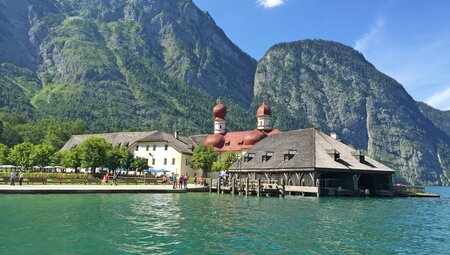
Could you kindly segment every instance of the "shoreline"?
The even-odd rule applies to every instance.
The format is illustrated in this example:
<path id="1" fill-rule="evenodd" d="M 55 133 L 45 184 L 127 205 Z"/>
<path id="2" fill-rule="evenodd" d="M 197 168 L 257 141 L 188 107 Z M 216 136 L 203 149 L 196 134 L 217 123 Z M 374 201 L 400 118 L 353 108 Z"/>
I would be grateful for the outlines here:
<path id="1" fill-rule="evenodd" d="M 119 186 L 111 185 L 32 185 L 20 186 L 0 185 L 0 194 L 82 194 L 105 193 L 176 193 L 199 192 L 207 192 L 209 187 L 201 187 L 190 184 L 187 189 L 173 189 L 171 185 L 117 185 Z"/>

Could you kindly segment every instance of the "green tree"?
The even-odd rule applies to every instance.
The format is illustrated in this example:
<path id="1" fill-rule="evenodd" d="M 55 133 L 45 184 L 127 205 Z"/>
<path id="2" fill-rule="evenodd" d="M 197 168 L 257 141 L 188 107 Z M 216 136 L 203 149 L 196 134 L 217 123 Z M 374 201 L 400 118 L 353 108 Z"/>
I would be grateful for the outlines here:
<path id="1" fill-rule="evenodd" d="M 6 145 L 2 144 L 0 144 L 0 165 L 5 165 L 9 163 L 8 158 L 9 149 Z"/>
<path id="2" fill-rule="evenodd" d="M 24 142 L 14 146 L 10 151 L 9 154 L 8 159 L 12 164 L 21 166 L 23 170 L 29 167 L 32 166 L 30 158 L 30 156 L 33 150 L 34 145 L 29 142 Z"/>
<path id="3" fill-rule="evenodd" d="M 91 168 L 91 173 L 94 174 L 96 168 L 106 166 L 108 157 L 108 151 L 112 149 L 112 145 L 106 140 L 102 138 L 94 136 L 86 139 L 85 141 L 80 144 L 78 148 L 81 161 L 81 167 L 86 168 Z"/>
<path id="4" fill-rule="evenodd" d="M 203 145 L 203 144 L 196 147 L 190 160 L 191 164 L 194 169 L 200 169 L 203 171 L 203 175 L 207 178 L 207 173 L 211 171 L 214 163 L 217 159 L 217 155 L 214 151 L 213 147 L 209 145 Z"/>
<path id="5" fill-rule="evenodd" d="M 239 157 L 237 153 L 229 151 L 224 154 L 223 154 L 221 158 L 214 163 L 212 167 L 212 171 L 228 171 L 229 167 L 235 162 L 237 161 Z"/>
<path id="6" fill-rule="evenodd" d="M 76 173 L 78 172 L 78 168 L 81 167 L 81 160 L 79 150 L 78 148 L 76 148 L 69 150 L 60 152 L 61 156 L 61 160 L 60 162 L 61 166 L 65 167 L 66 168 L 74 168 Z"/>
<path id="7" fill-rule="evenodd" d="M 33 166 L 37 166 L 42 167 L 50 165 L 51 163 L 52 158 L 56 151 L 56 150 L 52 145 L 46 144 L 39 144 L 34 146 L 33 147 L 33 148 L 30 155 L 30 164 Z"/>
<path id="8" fill-rule="evenodd" d="M 126 169 L 130 169 L 132 163 L 134 159 L 134 157 L 130 150 L 125 146 L 121 146 L 118 148 L 120 163 L 120 167 Z"/>
<path id="9" fill-rule="evenodd" d="M 131 165 L 131 169 L 135 170 L 133 171 L 141 172 L 148 168 L 148 159 L 137 157 L 132 161 Z"/>

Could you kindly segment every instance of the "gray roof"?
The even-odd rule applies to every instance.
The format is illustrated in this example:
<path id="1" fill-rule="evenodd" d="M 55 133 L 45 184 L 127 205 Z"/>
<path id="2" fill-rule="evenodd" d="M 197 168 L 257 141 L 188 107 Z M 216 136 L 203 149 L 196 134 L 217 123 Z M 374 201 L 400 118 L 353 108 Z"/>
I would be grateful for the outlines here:
<path id="1" fill-rule="evenodd" d="M 170 134 L 158 131 L 150 131 L 148 132 L 129 132 L 107 133 L 99 134 L 79 135 L 75 135 L 71 137 L 61 150 L 68 150 L 73 148 L 77 146 L 90 137 L 100 137 L 105 139 L 110 142 L 114 145 L 120 145 L 129 147 L 138 142 L 166 142 L 180 152 L 186 154 L 192 154 L 193 145 L 188 137 L 179 136 L 179 140 Z"/>
<path id="2" fill-rule="evenodd" d="M 203 134 L 199 135 L 195 135 L 189 136 L 190 140 L 192 141 L 195 146 L 197 146 L 201 144 L 204 144 L 205 141 L 208 135 L 209 134 Z"/>
<path id="3" fill-rule="evenodd" d="M 272 171 L 313 170 L 317 169 L 326 170 L 364 171 L 377 172 L 387 172 L 394 173 L 392 169 L 367 156 L 364 157 L 364 161 L 360 162 L 357 156 L 358 151 L 331 137 L 315 129 L 311 128 L 271 135 L 254 145 L 244 156 L 249 155 L 254 155 L 253 159 L 248 162 L 244 162 L 244 158 L 230 167 L 230 171 Z M 262 158 L 266 153 L 273 153 L 271 158 L 267 161 L 263 163 Z M 289 160 L 284 161 L 284 156 L 290 152 L 296 154 Z M 333 152 L 339 153 L 339 159 L 335 160 Z"/>

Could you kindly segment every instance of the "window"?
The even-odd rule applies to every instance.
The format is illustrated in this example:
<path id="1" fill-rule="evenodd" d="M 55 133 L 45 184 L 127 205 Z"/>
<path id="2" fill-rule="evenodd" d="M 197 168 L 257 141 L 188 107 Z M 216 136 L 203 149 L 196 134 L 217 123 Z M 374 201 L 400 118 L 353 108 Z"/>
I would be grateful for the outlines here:
<path id="1" fill-rule="evenodd" d="M 288 161 L 294 157 L 297 151 L 295 150 L 291 150 L 287 151 L 284 155 L 284 161 Z"/>
<path id="2" fill-rule="evenodd" d="M 175 164 L 176 159 L 174 158 L 172 158 L 172 165 L 176 165 Z"/>
<path id="3" fill-rule="evenodd" d="M 241 141 L 238 141 L 238 145 L 243 145 L 243 140 L 239 140 Z"/>
<path id="4" fill-rule="evenodd" d="M 155 165 L 155 161 L 156 161 L 154 157 L 152 160 L 152 165 Z"/>
<path id="5" fill-rule="evenodd" d="M 164 165 L 167 165 L 167 158 L 164 158 Z"/>
<path id="6" fill-rule="evenodd" d="M 244 157 L 244 163 L 251 161 L 254 157 L 256 155 L 253 153 L 249 153 L 248 155 L 247 153 Z"/>
<path id="7" fill-rule="evenodd" d="M 166 152 L 168 149 L 168 145 L 166 143 L 165 148 Z"/>
<path id="8" fill-rule="evenodd" d="M 266 153 L 262 155 L 262 162 L 266 162 L 271 159 L 272 155 L 273 157 L 273 152 L 266 152 Z"/>
<path id="9" fill-rule="evenodd" d="M 230 146 L 230 141 L 226 141 L 228 142 L 225 142 L 225 146 Z"/>
<path id="10" fill-rule="evenodd" d="M 153 151 L 156 151 L 156 145 L 153 145 Z"/>
<path id="11" fill-rule="evenodd" d="M 146 146 L 146 151 L 149 151 L 149 145 Z"/>
<path id="12" fill-rule="evenodd" d="M 187 157 L 185 160 L 185 165 L 188 165 L 189 164 L 188 159 Z"/>
<path id="13" fill-rule="evenodd" d="M 139 146 L 136 146 L 136 149 L 134 150 L 138 151 L 139 150 Z"/>

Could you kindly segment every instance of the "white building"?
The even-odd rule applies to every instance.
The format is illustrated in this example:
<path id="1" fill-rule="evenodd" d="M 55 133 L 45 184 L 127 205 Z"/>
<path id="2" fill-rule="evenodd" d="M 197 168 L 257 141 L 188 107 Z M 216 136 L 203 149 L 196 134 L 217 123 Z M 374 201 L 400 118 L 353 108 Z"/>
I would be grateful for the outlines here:
<path id="1" fill-rule="evenodd" d="M 149 168 L 160 170 L 160 169 L 170 171 L 168 174 L 179 174 L 193 176 L 196 174 L 201 176 L 201 171 L 197 171 L 193 170 L 189 163 L 190 158 L 192 155 L 195 143 L 191 138 L 184 136 L 179 136 L 177 132 L 170 134 L 158 131 L 151 131 L 149 132 L 124 132 L 83 135 L 73 135 L 61 150 L 68 150 L 76 147 L 85 140 L 90 137 L 100 137 L 105 139 L 116 146 L 127 146 L 135 157 L 139 157 L 147 159 Z"/>

